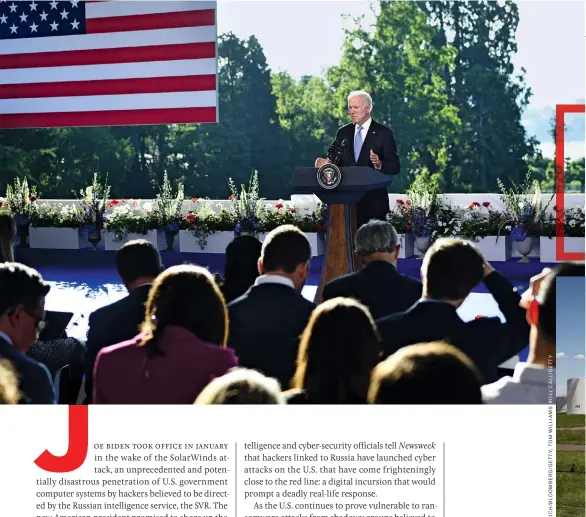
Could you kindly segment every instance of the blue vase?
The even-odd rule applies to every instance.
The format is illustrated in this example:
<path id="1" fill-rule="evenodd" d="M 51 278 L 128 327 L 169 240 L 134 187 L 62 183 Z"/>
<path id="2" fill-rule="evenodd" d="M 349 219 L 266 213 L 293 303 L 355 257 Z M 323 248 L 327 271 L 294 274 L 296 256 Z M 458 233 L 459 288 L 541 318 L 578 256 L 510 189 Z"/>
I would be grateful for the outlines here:
<path id="1" fill-rule="evenodd" d="M 14 219 L 17 230 L 17 235 L 19 238 L 19 248 L 28 248 L 29 246 L 28 241 L 30 221 L 28 216 L 24 215 L 15 215 Z"/>

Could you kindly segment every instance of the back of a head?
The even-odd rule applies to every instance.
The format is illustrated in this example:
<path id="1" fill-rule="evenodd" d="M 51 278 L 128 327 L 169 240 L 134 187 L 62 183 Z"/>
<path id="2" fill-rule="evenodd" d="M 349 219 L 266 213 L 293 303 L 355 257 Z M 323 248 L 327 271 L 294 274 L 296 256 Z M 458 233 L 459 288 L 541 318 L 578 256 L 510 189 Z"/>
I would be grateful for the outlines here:
<path id="1" fill-rule="evenodd" d="M 556 344 L 556 283 L 558 278 L 565 277 L 585 277 L 585 266 L 584 262 L 569 262 L 560 265 L 555 268 L 552 273 L 543 280 L 539 295 L 540 300 L 539 307 L 538 325 L 546 340 L 553 344 Z"/>
<path id="2" fill-rule="evenodd" d="M 13 218 L 8 214 L 2 213 L 0 216 L 0 262 L 14 262 L 13 245 L 14 239 L 16 235 L 16 226 Z"/>
<path id="3" fill-rule="evenodd" d="M 398 235 L 393 225 L 384 221 L 372 220 L 361 226 L 357 231 L 355 235 L 355 247 L 356 253 L 362 256 L 368 256 L 374 253 L 395 253 L 398 242 Z"/>
<path id="4" fill-rule="evenodd" d="M 285 400 L 282 394 L 280 385 L 277 380 L 265 376 L 257 371 L 244 368 L 237 368 L 211 381 L 196 399 L 195 404 L 199 405 L 208 404 L 285 404 Z"/>
<path id="5" fill-rule="evenodd" d="M 153 341 L 150 352 L 156 352 L 156 339 L 162 331 L 170 324 L 184 328 L 198 336 L 201 340 L 225 347 L 228 333 L 228 316 L 225 301 L 212 275 L 207 269 L 193 265 L 181 265 L 171 267 L 158 276 L 150 290 L 146 306 L 146 314 L 143 329 L 155 338 L 147 340 L 147 343 Z"/>
<path id="6" fill-rule="evenodd" d="M 116 265 L 118 273 L 121 278 L 126 285 L 131 284 L 139 278 L 156 278 L 162 269 L 161 258 L 158 250 L 149 241 L 142 239 L 126 242 L 119 250 L 116 255 Z"/>
<path id="7" fill-rule="evenodd" d="M 402 348 L 377 366 L 373 371 L 368 396 L 369 403 L 378 404 L 482 404 L 481 390 L 482 378 L 477 368 L 467 356 L 458 349 L 444 342 L 432 342 L 413 345 Z"/>
<path id="8" fill-rule="evenodd" d="M 312 397 L 339 403 L 349 403 L 361 398 L 365 400 L 370 372 L 381 358 L 381 343 L 376 326 L 367 308 L 355 300 L 348 298 L 334 298 L 319 305 L 313 312 L 309 322 L 301 338 L 298 355 L 296 372 L 292 384 L 293 388 L 303 389 Z"/>
<path id="9" fill-rule="evenodd" d="M 224 275 L 225 286 L 224 293 L 228 302 L 241 295 L 252 285 L 259 274 L 258 269 L 258 260 L 261 256 L 262 244 L 255 236 L 244 235 L 235 238 L 226 248 L 226 261 Z"/>
<path id="10" fill-rule="evenodd" d="M 428 250 L 423 260 L 422 269 L 424 280 L 424 289 L 428 296 L 433 299 L 459 300 L 465 298 L 482 279 L 485 261 L 482 254 L 474 243 L 461 239 L 442 238 L 437 240 Z"/>
<path id="11" fill-rule="evenodd" d="M 305 234 L 298 228 L 292 225 L 283 225 L 270 232 L 265 239 L 262 246 L 261 259 L 264 268 L 266 272 L 271 272 L 281 270 L 287 273 L 293 273 L 299 265 L 308 261 L 311 259 L 311 246 Z"/>
<path id="12" fill-rule="evenodd" d="M 29 267 L 19 263 L 10 263 L 0 263 L 0 317 L 9 309 L 22 305 L 29 310 L 33 310 L 38 307 L 40 299 L 48 294 L 50 289 L 50 285 L 44 281 L 37 271 Z"/>

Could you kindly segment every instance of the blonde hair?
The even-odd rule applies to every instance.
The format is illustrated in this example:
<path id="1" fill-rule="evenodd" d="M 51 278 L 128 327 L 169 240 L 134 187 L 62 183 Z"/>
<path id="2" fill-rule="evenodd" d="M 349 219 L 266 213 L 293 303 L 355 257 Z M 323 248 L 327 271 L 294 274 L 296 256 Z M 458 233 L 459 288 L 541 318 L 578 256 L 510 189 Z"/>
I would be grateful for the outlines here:
<path id="1" fill-rule="evenodd" d="M 21 395 L 18 386 L 18 378 L 11 364 L 8 360 L 0 360 L 0 404 L 17 404 L 21 398 Z"/>
<path id="2" fill-rule="evenodd" d="M 286 404 L 285 400 L 282 394 L 279 382 L 275 379 L 267 377 L 255 370 L 243 368 L 234 368 L 226 374 L 211 381 L 202 391 L 195 401 L 195 405 L 216 404 Z"/>

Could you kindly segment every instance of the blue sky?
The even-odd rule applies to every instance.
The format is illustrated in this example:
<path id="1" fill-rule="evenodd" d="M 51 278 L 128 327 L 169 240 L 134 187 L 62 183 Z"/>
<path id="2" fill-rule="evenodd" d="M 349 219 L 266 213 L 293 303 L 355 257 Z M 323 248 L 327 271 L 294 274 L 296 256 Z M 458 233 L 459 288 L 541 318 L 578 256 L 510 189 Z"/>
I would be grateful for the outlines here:
<path id="1" fill-rule="evenodd" d="M 355 16 L 364 15 L 366 21 L 374 20 L 368 1 L 250 0 L 218 0 L 218 33 L 230 31 L 243 40 L 253 33 L 262 45 L 270 68 L 274 71 L 288 71 L 296 80 L 305 75 L 321 75 L 325 68 L 339 63 L 343 38 L 343 28 L 350 26 L 351 20 L 343 21 L 342 14 Z M 522 1 L 518 2 L 520 20 L 517 35 L 518 51 L 513 60 L 517 71 L 523 66 L 526 70 L 526 82 L 533 92 L 529 109 L 537 110 L 557 104 L 575 103 L 584 98 L 585 82 L 584 64 L 586 60 L 585 43 L 585 4 L 581 1 Z M 572 156 L 584 156 L 584 143 L 572 143 L 566 154 Z M 548 155 L 553 149 L 553 144 L 545 143 L 543 150 Z"/>
<path id="2" fill-rule="evenodd" d="M 558 394 L 566 394 L 567 378 L 585 376 L 585 277 L 559 277 L 556 284 L 556 319 L 557 369 L 556 390 Z"/>

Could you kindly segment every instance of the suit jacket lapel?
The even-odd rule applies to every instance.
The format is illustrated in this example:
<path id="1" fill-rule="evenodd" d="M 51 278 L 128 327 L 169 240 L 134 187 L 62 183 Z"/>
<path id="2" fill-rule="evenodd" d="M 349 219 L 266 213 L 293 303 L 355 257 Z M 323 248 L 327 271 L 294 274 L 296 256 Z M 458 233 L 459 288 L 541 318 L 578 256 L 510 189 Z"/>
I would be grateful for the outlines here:
<path id="1" fill-rule="evenodd" d="M 363 164 L 368 165 L 370 164 L 370 160 L 369 156 L 370 152 L 369 144 L 373 139 L 377 131 L 376 124 L 374 120 L 372 120 L 369 129 L 365 138 L 362 145 L 358 160 L 358 164 Z"/>

